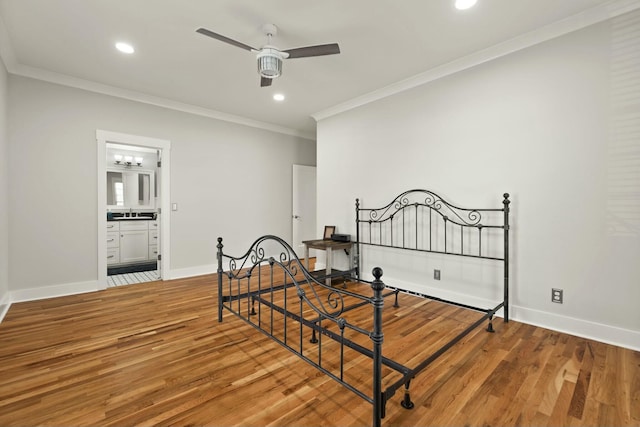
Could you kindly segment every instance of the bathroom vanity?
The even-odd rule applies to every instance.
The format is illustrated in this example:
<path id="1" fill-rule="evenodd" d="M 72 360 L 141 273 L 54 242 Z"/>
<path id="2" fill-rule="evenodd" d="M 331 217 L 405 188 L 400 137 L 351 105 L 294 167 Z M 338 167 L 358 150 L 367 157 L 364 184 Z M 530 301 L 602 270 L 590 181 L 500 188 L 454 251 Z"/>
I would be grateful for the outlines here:
<path id="1" fill-rule="evenodd" d="M 156 219 L 141 216 L 133 218 L 115 218 L 107 221 L 107 265 L 110 267 L 120 265 L 127 265 L 137 263 L 145 263 L 156 261 L 158 253 L 159 225 Z"/>

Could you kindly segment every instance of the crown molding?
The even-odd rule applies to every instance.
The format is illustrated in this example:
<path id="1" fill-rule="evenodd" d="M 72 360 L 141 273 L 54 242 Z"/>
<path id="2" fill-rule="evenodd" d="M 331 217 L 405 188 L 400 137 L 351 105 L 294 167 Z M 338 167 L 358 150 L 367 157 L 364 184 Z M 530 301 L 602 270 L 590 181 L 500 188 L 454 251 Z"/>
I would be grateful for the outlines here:
<path id="1" fill-rule="evenodd" d="M 41 69 L 22 65 L 17 65 L 11 73 L 22 76 L 89 91 L 165 108 L 251 127 L 307 139 L 315 140 L 315 136 L 300 132 L 296 130 L 239 116 L 175 101 L 138 92 L 99 83 Z"/>
<path id="2" fill-rule="evenodd" d="M 197 106 L 120 88 L 91 81 L 34 67 L 26 66 L 18 63 L 10 41 L 9 35 L 2 17 L 0 15 L 0 58 L 10 74 L 26 77 L 57 84 L 138 102 L 169 109 L 260 129 L 310 140 L 315 141 L 315 135 L 293 129 L 222 112 Z"/>
<path id="3" fill-rule="evenodd" d="M 316 122 L 376 101 L 428 83 L 453 74 L 479 65 L 541 43 L 640 8 L 640 0 L 613 0 L 604 4 L 532 31 L 488 48 L 436 67 L 427 71 L 374 91 L 312 114 Z"/>

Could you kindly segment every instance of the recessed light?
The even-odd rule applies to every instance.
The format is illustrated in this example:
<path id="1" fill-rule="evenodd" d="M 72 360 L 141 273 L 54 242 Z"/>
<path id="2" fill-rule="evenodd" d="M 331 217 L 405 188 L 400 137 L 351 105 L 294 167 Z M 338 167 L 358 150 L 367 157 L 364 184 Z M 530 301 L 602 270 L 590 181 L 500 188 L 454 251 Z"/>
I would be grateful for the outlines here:
<path id="1" fill-rule="evenodd" d="M 131 54 L 135 52 L 134 48 L 130 44 L 122 42 L 119 42 L 115 44 L 115 46 L 119 51 L 127 54 Z"/>
<path id="2" fill-rule="evenodd" d="M 273 99 L 277 101 L 283 101 L 285 98 L 286 97 L 282 94 L 277 93 L 279 94 L 273 94 Z"/>
<path id="3" fill-rule="evenodd" d="M 477 0 L 456 0 L 455 3 L 455 7 L 459 10 L 465 10 L 470 8 L 474 6 L 477 2 Z"/>

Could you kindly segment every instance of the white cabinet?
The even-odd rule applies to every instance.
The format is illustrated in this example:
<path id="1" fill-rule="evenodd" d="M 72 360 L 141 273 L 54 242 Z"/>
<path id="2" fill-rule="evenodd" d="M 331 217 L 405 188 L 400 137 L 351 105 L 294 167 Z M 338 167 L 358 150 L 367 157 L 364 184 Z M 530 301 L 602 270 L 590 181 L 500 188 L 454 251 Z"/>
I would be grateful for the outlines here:
<path id="1" fill-rule="evenodd" d="M 134 230 L 124 231 L 120 230 L 120 263 L 127 263 L 142 262 L 148 260 L 148 230 Z"/>
<path id="2" fill-rule="evenodd" d="M 149 226 L 149 235 L 148 256 L 149 260 L 157 260 L 159 235 L 157 229 L 152 229 L 155 228 L 150 221 Z M 156 224 L 157 226 L 157 221 Z"/>
<path id="3" fill-rule="evenodd" d="M 119 245 L 119 224 L 116 222 L 107 222 L 107 265 L 117 264 L 120 262 Z"/>
<path id="4" fill-rule="evenodd" d="M 120 262 L 120 227 L 117 222 L 115 223 L 107 223 L 107 265 L 116 264 Z"/>
<path id="5" fill-rule="evenodd" d="M 154 220 L 118 220 L 118 221 L 107 221 L 107 265 L 128 264 L 146 262 L 157 260 L 158 252 L 158 244 L 159 238 L 158 221 Z"/>
<path id="6" fill-rule="evenodd" d="M 157 260 L 158 255 L 158 251 L 157 246 L 153 245 L 149 245 L 148 250 L 148 257 L 150 261 L 153 260 Z"/>

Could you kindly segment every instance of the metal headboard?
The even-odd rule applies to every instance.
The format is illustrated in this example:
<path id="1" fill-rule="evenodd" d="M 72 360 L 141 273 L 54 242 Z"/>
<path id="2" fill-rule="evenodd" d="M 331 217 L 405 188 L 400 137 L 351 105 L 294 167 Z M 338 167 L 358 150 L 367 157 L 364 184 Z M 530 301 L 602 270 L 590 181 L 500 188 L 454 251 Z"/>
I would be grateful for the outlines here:
<path id="1" fill-rule="evenodd" d="M 432 191 L 420 189 L 414 189 L 403 192 L 386 205 L 378 208 L 361 208 L 359 199 L 356 199 L 356 244 L 355 248 L 356 274 L 358 278 L 361 270 L 361 245 L 365 245 L 477 258 L 500 261 L 504 263 L 504 305 L 505 320 L 508 320 L 509 242 L 509 193 L 503 195 L 502 208 L 463 208 L 450 203 Z M 501 248 L 488 248 L 483 239 L 492 230 L 502 230 L 503 235 Z"/>

